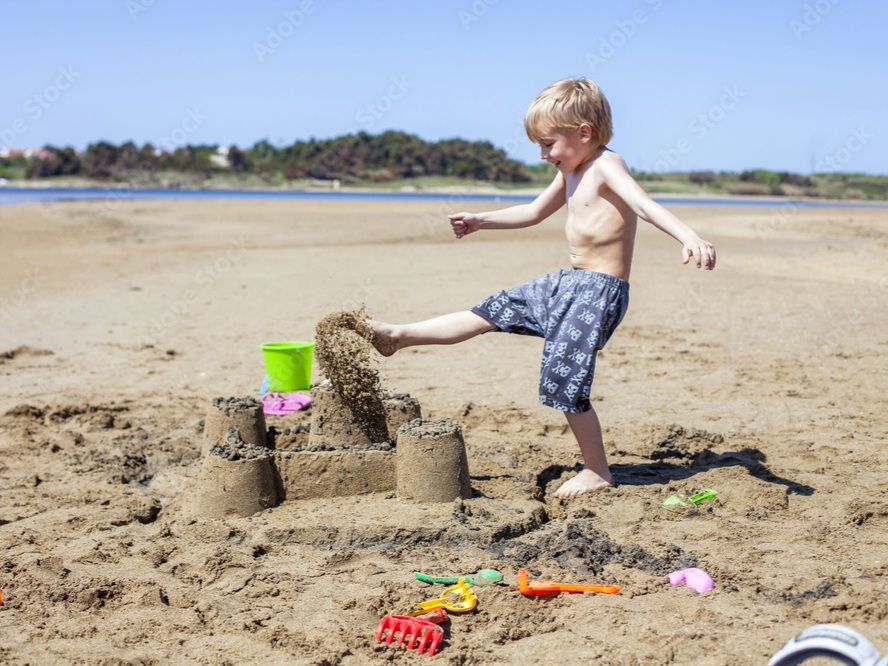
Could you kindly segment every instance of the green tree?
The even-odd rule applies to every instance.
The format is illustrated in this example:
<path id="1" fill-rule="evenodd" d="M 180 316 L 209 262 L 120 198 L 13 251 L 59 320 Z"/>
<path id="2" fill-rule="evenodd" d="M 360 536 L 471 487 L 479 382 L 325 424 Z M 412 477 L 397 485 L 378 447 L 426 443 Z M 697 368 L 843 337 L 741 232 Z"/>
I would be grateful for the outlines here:
<path id="1" fill-rule="evenodd" d="M 82 168 L 83 174 L 87 177 L 102 180 L 106 180 L 112 178 L 115 174 L 117 170 L 117 162 L 121 153 L 121 149 L 105 140 L 97 143 L 88 145 L 87 149 L 82 158 Z"/>
<path id="2" fill-rule="evenodd" d="M 229 147 L 228 154 L 228 158 L 231 170 L 236 173 L 246 173 L 251 171 L 253 166 L 249 154 L 245 151 L 241 150 L 234 145 Z"/>
<path id="3" fill-rule="evenodd" d="M 35 178 L 76 175 L 81 174 L 82 164 L 80 159 L 72 147 L 58 148 L 48 145 L 43 148 L 50 155 L 46 157 L 33 157 L 29 159 L 26 170 L 26 178 Z"/>

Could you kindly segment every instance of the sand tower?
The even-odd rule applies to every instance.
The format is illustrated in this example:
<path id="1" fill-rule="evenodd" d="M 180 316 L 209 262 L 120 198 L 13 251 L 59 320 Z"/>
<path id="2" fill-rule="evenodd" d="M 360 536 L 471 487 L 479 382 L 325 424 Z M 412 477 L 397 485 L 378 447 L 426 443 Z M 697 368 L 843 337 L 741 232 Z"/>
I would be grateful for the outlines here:
<path id="1" fill-rule="evenodd" d="M 394 444 L 399 426 L 421 416 L 421 408 L 418 401 L 407 394 L 397 394 L 365 402 L 360 413 L 356 414 L 354 409 L 327 383 L 312 387 L 311 394 L 313 401 L 309 446 L 333 449 L 351 449 L 374 448 L 386 443 Z"/>
<path id="2" fill-rule="evenodd" d="M 460 498 L 467 499 L 471 497 L 471 489 L 466 451 L 460 427 L 448 419 L 441 421 L 416 419 L 399 428 L 395 458 L 396 493 L 399 497 L 427 502 L 448 502 Z"/>
<path id="3" fill-rule="evenodd" d="M 399 427 L 422 417 L 420 402 L 407 393 L 387 395 L 383 400 L 386 411 L 386 420 L 389 439 L 393 443 L 397 441 Z"/>
<path id="4" fill-rule="evenodd" d="M 196 519 L 211 519 L 231 517 L 246 517 L 277 504 L 278 500 L 276 477 L 272 463 L 273 451 L 263 446 L 254 446 L 243 440 L 237 428 L 230 427 L 224 439 L 213 445 L 203 461 L 203 465 L 190 494 L 185 509 Z"/>
<path id="5" fill-rule="evenodd" d="M 251 397 L 237 398 L 232 397 L 226 398 L 218 397 L 214 399 L 206 417 L 204 429 L 205 439 L 203 454 L 207 455 L 212 447 L 217 443 L 224 442 L 228 435 L 230 428 L 235 428 L 244 442 L 254 447 L 267 448 L 266 433 L 266 424 L 262 404 L 259 400 Z"/>

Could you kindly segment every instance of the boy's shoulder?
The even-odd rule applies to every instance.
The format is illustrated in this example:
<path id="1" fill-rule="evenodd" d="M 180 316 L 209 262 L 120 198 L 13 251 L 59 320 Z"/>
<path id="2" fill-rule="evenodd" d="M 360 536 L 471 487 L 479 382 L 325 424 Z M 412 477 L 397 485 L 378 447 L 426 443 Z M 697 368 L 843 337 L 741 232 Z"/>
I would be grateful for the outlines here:
<path id="1" fill-rule="evenodd" d="M 593 161 L 598 164 L 603 164 L 616 166 L 624 168 L 627 168 L 627 164 L 623 157 L 606 146 L 601 149 L 600 154 Z"/>
<path id="2" fill-rule="evenodd" d="M 618 172 L 628 172 L 629 170 L 627 163 L 620 155 L 605 146 L 601 148 L 597 154 L 589 161 L 589 168 L 586 173 L 592 172 L 592 178 L 597 179 L 607 179 L 609 175 Z"/>

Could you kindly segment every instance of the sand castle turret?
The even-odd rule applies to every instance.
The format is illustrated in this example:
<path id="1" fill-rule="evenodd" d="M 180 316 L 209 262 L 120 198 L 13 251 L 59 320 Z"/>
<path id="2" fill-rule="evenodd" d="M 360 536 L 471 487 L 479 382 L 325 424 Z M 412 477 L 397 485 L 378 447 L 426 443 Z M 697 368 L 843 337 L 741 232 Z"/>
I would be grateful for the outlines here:
<path id="1" fill-rule="evenodd" d="M 398 437 L 398 431 L 400 427 L 416 419 L 422 418 L 421 407 L 419 401 L 415 398 L 405 393 L 388 395 L 383 399 L 383 403 L 386 409 L 386 421 L 390 442 L 396 442 Z"/>
<path id="2" fill-rule="evenodd" d="M 254 446 L 244 441 L 236 427 L 231 427 L 224 440 L 214 444 L 205 458 L 200 472 L 193 487 L 186 509 L 195 519 L 210 519 L 232 517 L 246 517 L 278 504 L 276 475 L 272 461 L 272 451 L 264 446 Z"/>
<path id="3" fill-rule="evenodd" d="M 314 387 L 311 391 L 312 401 L 312 416 L 309 440 L 309 446 L 332 449 L 341 448 L 364 448 L 389 442 L 387 430 L 385 426 L 385 411 L 381 400 L 371 401 L 372 418 L 368 419 L 366 414 L 355 414 L 354 405 L 350 404 L 327 382 Z"/>
<path id="4" fill-rule="evenodd" d="M 228 398 L 216 397 L 212 402 L 205 419 L 202 467 L 188 495 L 185 510 L 195 518 L 206 519 L 248 516 L 277 504 L 278 496 L 271 449 L 267 448 L 267 429 L 261 402 L 253 397 Z"/>
<path id="5" fill-rule="evenodd" d="M 396 490 L 398 497 L 427 502 L 448 502 L 460 498 L 467 499 L 471 497 L 471 488 L 466 450 L 460 427 L 448 419 L 440 421 L 416 419 L 401 427 L 398 432 L 395 466 Z"/>
<path id="6" fill-rule="evenodd" d="M 228 435 L 230 428 L 235 428 L 244 442 L 254 447 L 265 448 L 267 444 L 267 432 L 262 403 L 253 397 L 236 398 L 232 397 L 226 398 L 218 397 L 213 399 L 211 406 L 206 416 L 204 430 L 205 440 L 203 451 L 205 456 L 214 445 L 225 440 Z"/>
<path id="7" fill-rule="evenodd" d="M 376 406 L 368 400 L 364 403 L 362 412 L 355 414 L 355 410 L 333 389 L 331 384 L 325 383 L 314 387 L 311 391 L 313 402 L 309 446 L 323 449 L 364 448 L 391 449 L 397 440 L 398 427 L 422 416 L 419 401 L 407 394 L 396 394 L 378 398 Z M 368 401 L 372 406 L 372 419 L 366 419 Z"/>

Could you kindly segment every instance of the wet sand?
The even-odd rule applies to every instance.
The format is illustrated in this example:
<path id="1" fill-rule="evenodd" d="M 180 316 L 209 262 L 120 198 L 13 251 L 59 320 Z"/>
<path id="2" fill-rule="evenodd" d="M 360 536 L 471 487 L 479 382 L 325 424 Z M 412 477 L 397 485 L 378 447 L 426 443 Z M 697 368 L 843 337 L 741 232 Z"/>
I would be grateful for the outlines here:
<path id="1" fill-rule="evenodd" d="M 377 624 L 385 613 L 402 613 L 442 590 L 416 581 L 413 571 L 449 576 L 491 567 L 504 573 L 503 584 L 479 589 L 476 611 L 450 617 L 437 661 L 450 664 L 760 664 L 812 623 L 835 622 L 852 626 L 888 653 L 888 456 L 884 402 L 888 372 L 888 229 L 885 211 L 864 209 L 672 208 L 719 249 L 719 268 L 711 274 L 681 266 L 679 245 L 644 224 L 639 232 L 628 314 L 599 359 L 593 391 L 618 487 L 563 503 L 551 496 L 581 461 L 562 415 L 535 403 L 540 340 L 492 333 L 459 345 L 407 349 L 378 364 L 384 387 L 419 399 L 425 419 L 450 419 L 463 429 L 473 497 L 435 505 L 406 500 L 391 492 L 287 500 L 247 518 L 202 519 L 183 510 L 183 500 L 203 469 L 204 420 L 216 396 L 255 396 L 264 376 L 262 342 L 312 339 L 317 322 L 328 313 L 365 306 L 378 319 L 402 322 L 469 307 L 494 292 L 567 265 L 560 214 L 537 228 L 452 239 L 445 213 L 487 206 L 454 202 L 77 202 L 0 207 L 0 590 L 0 662 L 10 663 L 382 664 L 427 659 L 373 640 Z M 540 580 L 621 585 L 621 594 L 523 598 L 515 587 L 520 566 Z M 305 453 L 311 412 L 266 417 L 274 446 Z M 694 565 L 712 574 L 716 588 L 704 594 L 668 585 L 668 572 Z M 692 494 L 706 487 L 719 495 L 694 511 L 672 514 L 659 506 L 670 494 Z"/>

